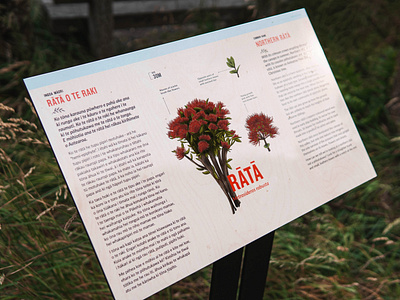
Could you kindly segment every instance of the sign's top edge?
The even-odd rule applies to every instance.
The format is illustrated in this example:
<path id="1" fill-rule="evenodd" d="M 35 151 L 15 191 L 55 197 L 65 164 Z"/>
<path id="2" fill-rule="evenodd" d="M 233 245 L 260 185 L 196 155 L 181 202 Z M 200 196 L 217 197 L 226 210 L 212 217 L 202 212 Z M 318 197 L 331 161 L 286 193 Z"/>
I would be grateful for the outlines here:
<path id="1" fill-rule="evenodd" d="M 304 8 L 297 10 L 265 18 L 211 32 L 171 42 L 164 44 L 111 57 L 51 72 L 38 75 L 24 79 L 24 82 L 28 90 L 32 90 L 54 84 L 112 69 L 172 53 L 192 48 L 198 46 L 217 41 L 237 36 L 261 29 L 278 25 L 303 18 L 308 17 Z"/>

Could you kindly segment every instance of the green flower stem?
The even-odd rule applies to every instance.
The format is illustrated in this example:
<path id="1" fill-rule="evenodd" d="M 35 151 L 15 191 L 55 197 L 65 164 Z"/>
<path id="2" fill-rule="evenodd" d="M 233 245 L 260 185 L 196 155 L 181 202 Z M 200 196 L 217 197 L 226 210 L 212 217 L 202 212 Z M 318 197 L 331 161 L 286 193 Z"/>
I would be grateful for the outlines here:
<path id="1" fill-rule="evenodd" d="M 226 164 L 226 156 L 224 161 L 220 159 L 221 155 L 220 151 L 219 150 L 218 156 L 219 164 L 217 160 L 214 156 L 211 156 L 211 159 L 214 165 L 217 170 L 220 179 L 224 185 L 225 191 L 229 194 L 230 198 L 230 202 L 234 201 L 233 202 L 236 207 L 240 206 L 240 200 L 239 202 L 235 193 L 234 193 L 227 176 L 228 172 Z"/>
<path id="2" fill-rule="evenodd" d="M 266 138 L 263 139 L 263 140 L 265 144 L 264 147 L 268 149 L 269 153 L 271 151 L 269 145 L 270 144 L 266 142 Z"/>
<path id="3" fill-rule="evenodd" d="M 222 179 L 224 176 L 224 174 L 223 174 L 221 169 L 215 157 L 216 156 L 210 155 L 211 160 L 214 167 L 219 178 Z"/>
<path id="4" fill-rule="evenodd" d="M 213 167 L 208 159 L 207 155 L 199 155 L 200 159 L 204 166 L 217 181 L 218 179 L 218 177 Z"/>
<path id="5" fill-rule="evenodd" d="M 227 178 L 224 173 L 223 174 L 222 168 L 219 164 L 215 156 L 210 156 L 212 162 L 220 180 L 222 183 L 224 187 L 224 189 L 230 197 L 229 199 L 231 203 L 231 201 L 235 200 L 231 198 L 229 187 L 227 184 Z"/>
<path id="6" fill-rule="evenodd" d="M 219 176 L 221 171 L 218 165 L 213 167 L 207 155 L 202 155 L 201 154 L 200 159 L 208 171 L 212 174 L 214 178 L 220 186 L 227 198 L 232 210 L 233 215 L 237 209 L 236 208 L 233 202 L 233 200 L 229 192 L 223 179 L 225 177 L 223 176 Z M 215 157 L 211 156 L 210 156 L 212 160 L 215 160 Z M 218 170 L 219 168 L 219 174 L 217 174 Z"/>
<path id="7" fill-rule="evenodd" d="M 220 151 L 218 157 L 218 158 L 220 162 L 221 166 L 223 166 L 224 177 L 225 183 L 232 198 L 236 207 L 238 207 L 240 206 L 240 202 L 230 183 L 228 177 L 229 174 L 227 164 L 227 157 L 228 149 L 223 148 L 221 153 Z"/>
<path id="8" fill-rule="evenodd" d="M 185 154 L 185 158 L 186 158 L 190 161 L 197 166 L 197 167 L 203 169 L 200 171 L 207 170 L 205 167 L 197 163 L 192 159 L 186 155 Z"/>

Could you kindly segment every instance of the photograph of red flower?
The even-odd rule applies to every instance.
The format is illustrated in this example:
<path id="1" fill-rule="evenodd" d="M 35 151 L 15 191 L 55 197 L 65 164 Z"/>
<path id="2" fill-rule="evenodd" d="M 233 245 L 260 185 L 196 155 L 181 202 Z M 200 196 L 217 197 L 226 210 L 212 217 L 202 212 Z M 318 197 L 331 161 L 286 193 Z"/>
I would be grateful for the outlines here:
<path id="1" fill-rule="evenodd" d="M 211 174 L 226 195 L 233 213 L 240 207 L 240 202 L 232 188 L 228 178 L 228 169 L 232 168 L 228 165 L 231 160 L 227 158 L 227 154 L 231 147 L 236 142 L 240 142 L 240 138 L 233 130 L 229 130 L 229 111 L 222 102 L 214 103 L 208 100 L 204 100 L 194 99 L 182 108 L 177 109 L 178 116 L 168 123 L 168 136 L 172 139 L 178 139 L 181 143 L 174 152 L 179 161 L 185 158 L 192 162 L 202 174 Z"/>
<path id="2" fill-rule="evenodd" d="M 250 143 L 256 146 L 259 145 L 261 140 L 264 141 L 264 148 L 267 148 L 270 152 L 270 144 L 265 140 L 268 138 L 273 138 L 280 133 L 278 133 L 278 128 L 272 125 L 273 118 L 268 116 L 263 113 L 258 113 L 260 114 L 255 113 L 247 117 L 245 126 L 248 131 L 248 136 Z"/>

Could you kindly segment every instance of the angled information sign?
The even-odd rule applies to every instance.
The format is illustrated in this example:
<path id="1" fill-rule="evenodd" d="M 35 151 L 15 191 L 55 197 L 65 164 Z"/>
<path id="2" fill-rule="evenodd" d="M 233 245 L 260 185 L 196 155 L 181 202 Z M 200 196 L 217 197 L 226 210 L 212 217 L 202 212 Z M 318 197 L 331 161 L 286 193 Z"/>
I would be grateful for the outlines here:
<path id="1" fill-rule="evenodd" d="M 375 172 L 305 10 L 291 12 L 171 43 L 25 79 L 25 83 L 112 291 L 116 299 L 138 299 L 145 298 L 376 176 Z"/>

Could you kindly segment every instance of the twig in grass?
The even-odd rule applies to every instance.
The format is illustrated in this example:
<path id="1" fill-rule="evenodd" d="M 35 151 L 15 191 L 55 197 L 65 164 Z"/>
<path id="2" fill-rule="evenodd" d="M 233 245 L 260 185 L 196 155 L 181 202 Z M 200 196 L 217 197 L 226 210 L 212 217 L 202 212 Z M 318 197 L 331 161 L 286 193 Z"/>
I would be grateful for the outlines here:
<path id="1" fill-rule="evenodd" d="M 385 234 L 387 234 L 391 229 L 397 225 L 399 225 L 400 223 L 400 218 L 398 218 L 396 219 L 392 222 L 386 226 L 382 233 Z"/>
<path id="2" fill-rule="evenodd" d="M 368 288 L 365 289 L 367 289 L 372 293 L 364 299 L 366 300 L 371 299 L 381 299 L 383 300 L 385 298 L 380 297 L 378 294 L 386 284 L 396 284 L 400 283 L 400 280 L 398 279 L 390 281 L 387 279 L 386 279 L 382 281 L 381 282 L 378 287 L 377 287 L 375 291 L 372 290 Z"/>
<path id="3" fill-rule="evenodd" d="M 301 293 L 309 299 L 321 300 L 321 298 L 311 294 L 305 291 L 301 290 L 300 289 L 300 293 Z"/>
<path id="4" fill-rule="evenodd" d="M 381 255 L 374 257 L 370 258 L 360 269 L 360 272 L 364 271 L 368 266 L 371 263 L 378 260 L 383 259 L 386 257 L 383 253 L 382 255 Z"/>
<path id="5" fill-rule="evenodd" d="M 16 111 L 12 108 L 3 104 L 4 103 L 0 103 L 0 110 L 12 112 L 14 112 Z"/>
<path id="6" fill-rule="evenodd" d="M 7 276 L 12 275 L 21 271 L 31 265 L 34 261 L 33 259 L 32 261 L 28 263 L 24 266 L 6 275 L 9 275 Z"/>
<path id="7" fill-rule="evenodd" d="M 367 300 L 369 299 L 378 300 L 382 300 L 384 299 L 380 296 L 379 296 L 378 292 L 371 289 L 365 286 L 361 285 L 360 284 L 360 288 L 364 290 L 370 294 L 365 298 L 363 299 Z"/>
<path id="8" fill-rule="evenodd" d="M 335 255 L 331 253 L 329 253 L 325 255 L 313 255 L 302 260 L 297 266 L 298 267 L 302 267 L 300 268 L 304 269 L 304 266 L 308 261 L 316 259 L 317 260 L 324 260 L 328 259 L 330 262 L 341 263 L 345 261 L 345 259 L 340 259 Z"/>
<path id="9" fill-rule="evenodd" d="M 75 212 L 72 216 L 66 223 L 64 227 L 64 231 L 67 232 L 69 228 L 72 223 L 76 218 L 78 215 L 78 214 L 75 210 Z"/>
<path id="10" fill-rule="evenodd" d="M 32 112 L 37 116 L 38 116 L 34 107 L 32 103 L 28 98 L 24 98 L 25 102 L 28 104 L 31 109 Z"/>
<path id="11" fill-rule="evenodd" d="M 0 148 L 0 160 L 2 160 L 7 163 L 10 163 L 12 161 L 10 157 L 8 156 L 4 150 Z"/>
<path id="12" fill-rule="evenodd" d="M 18 61 L 14 63 L 0 69 L 0 74 L 3 74 L 14 71 L 14 69 L 18 68 L 22 66 L 30 64 L 30 62 L 28 61 Z"/>
<path id="13" fill-rule="evenodd" d="M 39 214 L 36 218 L 38 220 L 45 214 L 53 210 L 58 207 L 69 207 L 66 205 L 62 204 L 58 204 L 58 200 L 55 200 L 52 206 L 48 208 L 44 211 Z"/>

